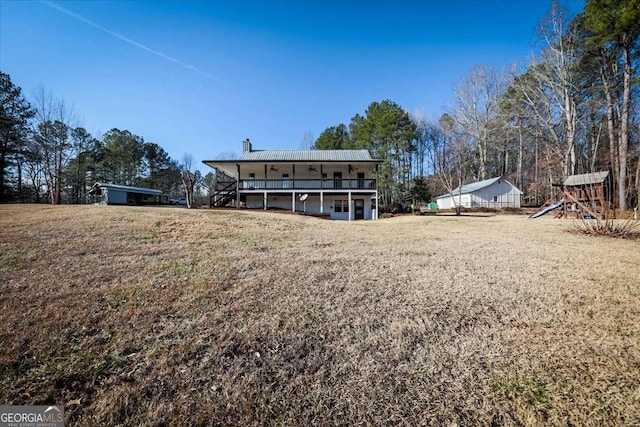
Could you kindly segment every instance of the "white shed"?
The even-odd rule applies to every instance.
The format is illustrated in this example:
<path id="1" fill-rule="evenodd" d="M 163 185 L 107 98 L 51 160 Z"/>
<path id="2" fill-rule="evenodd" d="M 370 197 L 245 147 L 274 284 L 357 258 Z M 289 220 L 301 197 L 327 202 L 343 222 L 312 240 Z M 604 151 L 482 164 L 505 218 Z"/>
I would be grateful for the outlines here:
<path id="1" fill-rule="evenodd" d="M 522 191 L 505 179 L 501 177 L 496 177 L 481 181 L 464 185 L 455 189 L 450 193 L 443 194 L 435 199 L 439 209 L 451 209 L 459 205 L 466 208 L 482 207 L 495 208 L 511 207 L 518 208 L 521 206 Z"/>

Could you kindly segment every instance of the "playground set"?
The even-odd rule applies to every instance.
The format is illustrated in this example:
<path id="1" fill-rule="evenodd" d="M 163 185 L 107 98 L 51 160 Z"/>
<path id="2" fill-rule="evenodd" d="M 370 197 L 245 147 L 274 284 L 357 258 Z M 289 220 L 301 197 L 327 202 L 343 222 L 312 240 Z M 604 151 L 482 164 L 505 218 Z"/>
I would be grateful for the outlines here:
<path id="1" fill-rule="evenodd" d="M 602 171 L 593 173 L 574 175 L 568 176 L 562 184 L 552 184 L 558 190 L 555 196 L 544 204 L 541 209 L 529 217 L 531 219 L 537 218 L 558 209 L 555 218 L 567 218 L 570 213 L 575 213 L 577 218 L 592 219 L 604 219 L 607 208 L 610 202 L 611 188 L 609 175 L 609 171 Z"/>

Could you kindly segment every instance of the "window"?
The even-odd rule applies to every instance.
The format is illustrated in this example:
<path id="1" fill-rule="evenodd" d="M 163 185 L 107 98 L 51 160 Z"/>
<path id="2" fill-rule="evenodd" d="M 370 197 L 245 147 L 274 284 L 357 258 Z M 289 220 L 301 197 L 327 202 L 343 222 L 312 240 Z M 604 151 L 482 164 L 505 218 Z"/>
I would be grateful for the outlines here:
<path id="1" fill-rule="evenodd" d="M 249 189 L 254 189 L 255 185 L 255 173 L 250 173 L 249 176 Z"/>
<path id="2" fill-rule="evenodd" d="M 493 202 L 498 202 L 498 196 L 494 196 L 493 198 Z"/>
<path id="3" fill-rule="evenodd" d="M 348 200 L 335 200 L 334 203 L 334 212 L 337 213 L 348 213 L 349 211 L 349 205 Z"/>

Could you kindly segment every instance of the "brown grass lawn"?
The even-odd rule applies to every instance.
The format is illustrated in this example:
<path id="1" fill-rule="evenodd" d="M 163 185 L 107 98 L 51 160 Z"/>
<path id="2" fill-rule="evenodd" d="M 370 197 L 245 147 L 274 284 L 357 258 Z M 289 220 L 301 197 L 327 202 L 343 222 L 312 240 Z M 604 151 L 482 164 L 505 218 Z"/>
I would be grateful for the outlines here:
<path id="1" fill-rule="evenodd" d="M 528 220 L 521 216 L 447 217 L 408 216 L 376 221 L 347 223 L 275 213 L 92 206 L 4 206 L 0 208 L 0 404 L 64 404 L 67 425 L 618 425 L 640 425 L 640 241 L 593 237 L 568 233 L 572 222 L 547 218 Z"/>

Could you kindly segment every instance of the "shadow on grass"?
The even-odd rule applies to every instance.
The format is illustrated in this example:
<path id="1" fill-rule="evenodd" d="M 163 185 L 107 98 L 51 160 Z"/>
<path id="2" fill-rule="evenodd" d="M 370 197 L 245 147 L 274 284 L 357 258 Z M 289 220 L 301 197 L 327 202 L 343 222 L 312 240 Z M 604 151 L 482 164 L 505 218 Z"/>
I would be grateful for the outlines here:
<path id="1" fill-rule="evenodd" d="M 418 216 L 442 217 L 454 217 L 477 218 L 488 218 L 497 216 L 499 214 L 496 212 L 491 213 L 483 212 L 476 212 L 478 213 L 470 212 L 464 212 L 458 215 L 455 214 L 455 212 L 441 212 L 437 213 L 423 213 Z"/>

